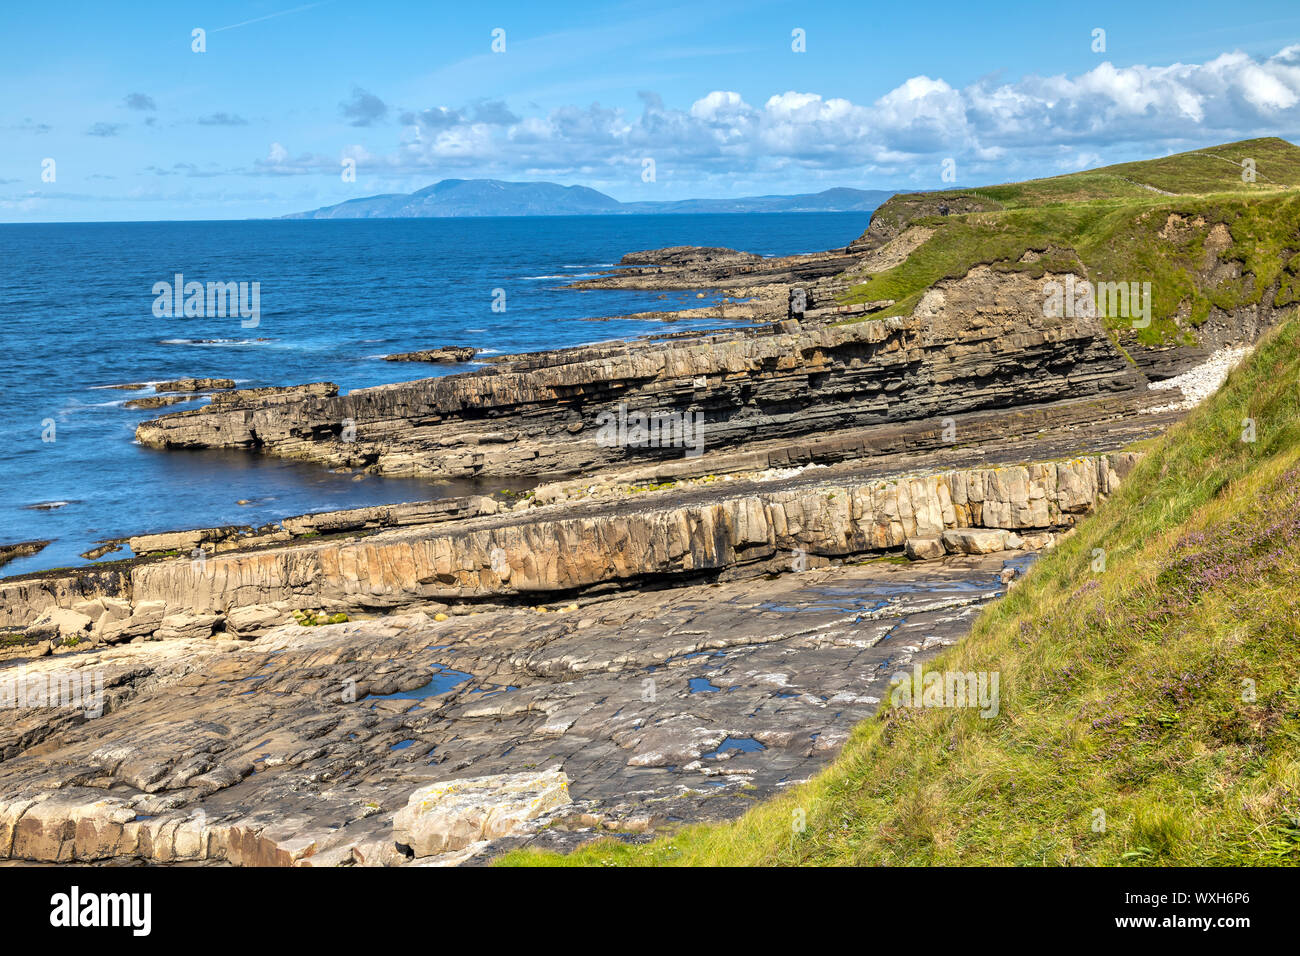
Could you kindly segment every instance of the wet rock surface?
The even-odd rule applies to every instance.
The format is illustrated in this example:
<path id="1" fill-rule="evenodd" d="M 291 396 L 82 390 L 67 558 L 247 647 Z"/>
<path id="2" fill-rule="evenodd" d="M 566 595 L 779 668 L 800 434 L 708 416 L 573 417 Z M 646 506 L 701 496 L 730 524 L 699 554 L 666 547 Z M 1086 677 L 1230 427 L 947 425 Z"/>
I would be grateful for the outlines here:
<path id="1" fill-rule="evenodd" d="M 185 378 L 159 382 L 154 385 L 155 392 L 193 392 L 217 389 L 233 389 L 236 384 L 234 380 L 229 378 L 214 378 L 210 377 L 202 378 L 189 377 Z"/>
<path id="2" fill-rule="evenodd" d="M 815 772 L 835 755 L 852 727 L 888 696 L 890 677 L 962 637 L 977 610 L 1003 590 L 1003 568 L 1027 559 L 1004 553 L 906 565 L 877 562 L 572 604 L 563 608 L 502 610 L 437 619 L 421 613 L 319 627 L 281 626 L 255 641 L 177 639 L 7 660 L 0 670 L 0 817 L 0 857 L 40 861 L 185 860 L 291 865 L 443 863 L 486 858 L 521 842 L 564 848 L 608 831 L 633 840 L 686 821 L 728 818 Z M 483 806 L 513 816 L 506 832 L 483 824 L 467 837 L 443 840 L 431 824 L 419 850 L 395 836 L 394 820 L 421 788 L 456 780 L 556 771 L 568 777 L 568 801 L 530 782 L 547 805 L 533 813 L 519 811 L 519 787 L 497 786 Z M 15 706 L 19 678 L 29 695 L 59 685 L 87 689 L 77 707 Z M 102 716 L 91 713 L 95 686 L 102 688 Z M 398 829 L 409 840 L 410 812 Z"/>
<path id="3" fill-rule="evenodd" d="M 50 544 L 50 540 L 33 540 L 13 543 L 0 544 L 0 567 L 17 558 L 38 553 Z"/>
<path id="4" fill-rule="evenodd" d="M 125 407 L 129 409 L 153 409 L 197 400 L 200 395 L 158 395 L 132 399 L 125 402 Z"/>
<path id="5" fill-rule="evenodd" d="M 427 362 L 441 364 L 450 364 L 467 362 L 473 359 L 477 352 L 475 348 L 463 346 L 445 346 L 439 348 L 402 353 L 391 354 L 384 357 L 386 361 L 401 362 Z"/>

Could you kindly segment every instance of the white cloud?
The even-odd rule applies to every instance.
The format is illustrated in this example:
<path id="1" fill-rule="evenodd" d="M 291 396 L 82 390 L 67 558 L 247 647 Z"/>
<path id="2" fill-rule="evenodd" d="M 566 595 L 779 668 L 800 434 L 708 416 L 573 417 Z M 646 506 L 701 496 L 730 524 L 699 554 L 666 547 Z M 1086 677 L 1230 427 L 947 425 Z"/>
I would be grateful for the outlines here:
<path id="1" fill-rule="evenodd" d="M 743 99 L 739 93 L 730 91 L 714 91 L 693 103 L 689 112 L 693 118 L 709 122 L 715 122 L 740 116 L 749 113 L 752 109 Z"/>
<path id="2" fill-rule="evenodd" d="M 396 151 L 365 159 L 376 172 L 398 175 L 458 167 L 483 175 L 566 175 L 580 171 L 591 181 L 626 181 L 646 157 L 654 157 L 661 178 L 688 173 L 693 179 L 760 174 L 798 167 L 813 176 L 849 170 L 854 177 L 934 178 L 939 161 L 955 157 L 966 179 L 982 170 L 1016 170 L 1017 164 L 1076 168 L 1171 151 L 1191 144 L 1261 135 L 1286 135 L 1300 128 L 1300 47 L 1298 43 L 1258 61 L 1242 52 L 1228 52 L 1204 63 L 1120 67 L 1106 61 L 1079 76 L 1026 76 L 1010 82 L 985 79 L 957 89 L 940 77 L 914 76 L 867 104 L 795 89 L 773 94 L 756 107 L 735 91 L 714 89 L 683 108 L 667 107 L 654 93 L 643 93 L 641 114 L 599 106 L 565 106 L 543 115 L 516 116 L 499 103 L 491 109 L 441 105 L 403 115 L 403 141 Z M 261 171 L 312 165 L 310 156 L 292 161 L 277 143 Z"/>

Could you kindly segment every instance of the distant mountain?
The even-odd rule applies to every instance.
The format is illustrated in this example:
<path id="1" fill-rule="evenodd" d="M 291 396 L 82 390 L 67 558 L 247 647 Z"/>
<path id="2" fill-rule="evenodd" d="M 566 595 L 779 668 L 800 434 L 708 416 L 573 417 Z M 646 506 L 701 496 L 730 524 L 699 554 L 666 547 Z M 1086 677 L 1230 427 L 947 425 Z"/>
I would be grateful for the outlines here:
<path id="1" fill-rule="evenodd" d="M 887 191 L 863 190 L 841 187 L 804 195 L 623 203 L 594 189 L 543 182 L 516 182 L 448 179 L 409 194 L 388 194 L 356 199 L 314 210 L 287 215 L 283 219 L 402 218 L 633 214 L 872 211 L 894 193 Z"/>
<path id="2" fill-rule="evenodd" d="M 892 191 L 862 190 L 845 187 L 835 187 L 815 194 L 775 195 L 729 199 L 695 199 L 661 202 L 637 202 L 620 204 L 619 212 L 648 214 L 701 213 L 807 212 L 872 211 L 893 195 Z"/>

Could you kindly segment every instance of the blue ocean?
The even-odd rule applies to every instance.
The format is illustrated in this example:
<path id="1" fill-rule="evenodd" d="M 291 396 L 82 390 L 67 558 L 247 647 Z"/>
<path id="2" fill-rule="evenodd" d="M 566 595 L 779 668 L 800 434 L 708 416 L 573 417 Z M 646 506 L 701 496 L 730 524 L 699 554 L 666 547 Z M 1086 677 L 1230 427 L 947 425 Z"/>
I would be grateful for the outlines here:
<path id="1" fill-rule="evenodd" d="M 725 323 L 604 320 L 631 312 L 688 308 L 703 304 L 691 293 L 571 291 L 564 284 L 615 264 L 626 252 L 676 245 L 717 245 L 777 256 L 844 246 L 867 228 L 868 213 L 821 213 L 382 220 L 193 222 L 0 225 L 0 414 L 10 440 L 0 462 L 0 543 L 51 538 L 43 552 L 7 563 L 0 574 L 10 575 L 85 563 L 80 555 L 101 540 L 148 532 L 231 524 L 258 525 L 294 514 L 484 491 L 455 483 L 334 474 L 324 468 L 236 452 L 161 452 L 133 443 L 138 421 L 201 405 L 199 401 L 156 410 L 126 409 L 128 399 L 154 394 L 111 389 L 106 386 L 189 377 L 231 377 L 242 387 L 328 381 L 349 389 L 448 374 L 468 367 L 384 362 L 382 355 L 451 344 L 473 346 L 485 355 L 540 350 Z M 155 316 L 155 285 L 179 274 L 188 282 L 259 282 L 259 312 L 255 328 L 239 317 Z"/>

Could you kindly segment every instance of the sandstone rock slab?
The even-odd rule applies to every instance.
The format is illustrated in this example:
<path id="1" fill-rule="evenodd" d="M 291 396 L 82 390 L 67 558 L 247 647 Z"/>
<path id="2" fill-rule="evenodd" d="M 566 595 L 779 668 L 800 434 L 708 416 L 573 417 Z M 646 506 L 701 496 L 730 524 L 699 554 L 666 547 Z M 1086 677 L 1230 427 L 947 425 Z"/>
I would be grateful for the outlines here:
<path id="1" fill-rule="evenodd" d="M 37 637 L 67 639 L 85 636 L 89 631 L 93 623 L 90 617 L 82 613 L 69 609 L 55 607 L 48 609 L 25 630 L 29 637 Z"/>
<path id="2" fill-rule="evenodd" d="M 906 557 L 911 560 L 929 560 L 943 557 L 947 552 L 941 537 L 911 537 L 905 542 L 904 549 Z"/>
<path id="3" fill-rule="evenodd" d="M 1007 531 L 1000 529 L 961 528 L 945 531 L 942 536 L 943 545 L 950 553 L 975 555 L 992 553 L 1006 549 Z"/>
<path id="4" fill-rule="evenodd" d="M 436 783 L 419 789 L 412 794 L 407 805 L 394 816 L 394 841 L 411 848 L 417 858 L 460 850 L 475 842 L 503 837 L 514 832 L 523 824 L 570 802 L 568 777 L 558 768 L 538 773 L 502 774 Z"/>

